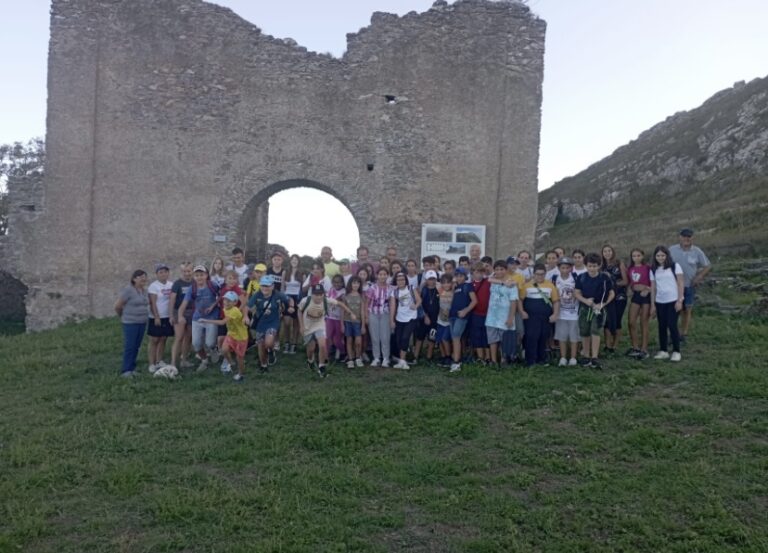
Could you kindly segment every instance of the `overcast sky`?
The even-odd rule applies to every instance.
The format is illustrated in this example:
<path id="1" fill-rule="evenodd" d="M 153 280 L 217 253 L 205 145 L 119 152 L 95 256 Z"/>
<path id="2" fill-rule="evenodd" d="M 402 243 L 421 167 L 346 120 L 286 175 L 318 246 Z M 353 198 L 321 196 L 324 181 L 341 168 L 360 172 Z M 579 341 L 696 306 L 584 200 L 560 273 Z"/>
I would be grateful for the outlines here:
<path id="1" fill-rule="evenodd" d="M 768 0 L 528 0 L 531 9 L 547 21 L 544 94 L 539 177 L 539 188 L 544 189 L 563 177 L 577 173 L 673 113 L 694 108 L 716 92 L 739 81 L 768 75 Z M 3 54 L 1 95 L 0 142 L 4 143 L 44 135 L 48 25 L 48 3 L 44 0 L 0 0 L 0 50 Z M 346 47 L 345 35 L 367 25 L 372 11 L 387 11 L 401 14 L 429 9 L 432 0 L 221 0 L 217 1 L 276 37 L 290 37 L 312 50 L 341 55 Z M 338 245 L 341 254 L 355 249 L 349 245 Z M 279 209 L 277 196 L 272 203 L 273 217 Z M 302 196 L 295 192 L 290 205 Z"/>

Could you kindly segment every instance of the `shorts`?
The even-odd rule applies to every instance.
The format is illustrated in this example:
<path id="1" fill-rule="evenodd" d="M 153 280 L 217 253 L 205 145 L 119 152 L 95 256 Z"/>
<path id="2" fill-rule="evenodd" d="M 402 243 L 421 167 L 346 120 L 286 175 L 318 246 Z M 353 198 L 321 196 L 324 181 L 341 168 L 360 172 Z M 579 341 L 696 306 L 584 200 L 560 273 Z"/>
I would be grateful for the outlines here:
<path id="1" fill-rule="evenodd" d="M 307 345 L 314 340 L 319 342 L 320 339 L 326 339 L 326 333 L 325 329 L 318 329 L 316 330 L 304 335 L 303 340 L 305 345 Z"/>
<path id="2" fill-rule="evenodd" d="M 645 296 L 641 296 L 639 292 L 634 292 L 631 299 L 631 304 L 642 305 L 650 305 L 650 293 Z"/>
<path id="3" fill-rule="evenodd" d="M 695 287 L 684 287 L 684 291 L 683 302 L 685 308 L 693 308 L 695 301 Z"/>
<path id="4" fill-rule="evenodd" d="M 351 337 L 353 338 L 362 336 L 362 323 L 358 321 L 344 321 L 344 335 L 347 337 Z"/>
<path id="5" fill-rule="evenodd" d="M 471 345 L 473 348 L 482 349 L 488 347 L 487 333 L 485 323 L 486 319 L 486 315 L 479 315 L 472 313 L 469 320 L 469 333 Z"/>
<path id="6" fill-rule="evenodd" d="M 499 343 L 502 341 L 505 330 L 500 328 L 487 326 L 486 328 L 487 340 L 488 344 L 494 344 Z"/>
<path id="7" fill-rule="evenodd" d="M 248 340 L 236 340 L 230 336 L 226 336 L 222 345 L 227 348 L 234 353 L 237 358 L 244 358 L 245 356 L 248 344 Z"/>
<path id="8" fill-rule="evenodd" d="M 597 336 L 601 336 L 606 318 L 606 312 L 604 308 L 599 314 L 595 314 L 593 309 L 587 306 L 582 305 L 579 310 L 579 315 L 578 324 L 581 337 Z"/>
<path id="9" fill-rule="evenodd" d="M 416 329 L 414 335 L 416 341 L 422 341 L 426 340 L 434 328 L 436 333 L 436 323 L 434 319 L 430 319 L 433 321 L 431 325 L 426 325 L 423 318 L 417 320 Z"/>
<path id="10" fill-rule="evenodd" d="M 278 333 L 278 328 L 274 327 L 267 327 L 261 330 L 262 331 L 256 330 L 254 338 L 256 343 L 262 343 L 265 339 L 265 338 L 270 336 L 275 337 Z"/>
<path id="11" fill-rule="evenodd" d="M 219 337 L 226 336 L 227 334 L 227 330 L 226 325 L 222 325 L 218 327 L 218 335 Z"/>
<path id="12" fill-rule="evenodd" d="M 515 327 L 516 333 L 519 329 L 520 335 L 521 338 L 524 334 L 524 321 L 521 314 L 519 310 L 517 310 L 515 316 Z"/>
<path id="13" fill-rule="evenodd" d="M 555 329 L 554 338 L 559 341 L 575 343 L 580 342 L 581 338 L 578 320 L 558 320 L 555 324 Z"/>
<path id="14" fill-rule="evenodd" d="M 151 337 L 170 337 L 174 336 L 174 329 L 170 322 L 169 318 L 160 318 L 161 324 L 158 326 L 156 326 L 153 318 L 149 318 L 149 322 L 147 334 Z"/>
<path id="15" fill-rule="evenodd" d="M 451 336 L 457 338 L 461 338 L 467 326 L 468 321 L 466 318 L 462 319 L 457 317 L 450 319 L 450 330 Z"/>
<path id="16" fill-rule="evenodd" d="M 451 329 L 449 325 L 444 326 L 439 324 L 436 326 L 437 330 L 435 338 L 435 342 L 439 344 L 440 343 L 446 341 L 450 341 L 452 337 L 451 333 Z"/>
<path id="17" fill-rule="evenodd" d="M 293 301 L 294 309 L 292 313 L 288 311 L 287 306 L 283 314 L 283 317 L 289 317 L 293 319 L 297 319 L 298 311 L 298 307 L 300 299 L 299 295 L 287 295 L 288 299 Z"/>

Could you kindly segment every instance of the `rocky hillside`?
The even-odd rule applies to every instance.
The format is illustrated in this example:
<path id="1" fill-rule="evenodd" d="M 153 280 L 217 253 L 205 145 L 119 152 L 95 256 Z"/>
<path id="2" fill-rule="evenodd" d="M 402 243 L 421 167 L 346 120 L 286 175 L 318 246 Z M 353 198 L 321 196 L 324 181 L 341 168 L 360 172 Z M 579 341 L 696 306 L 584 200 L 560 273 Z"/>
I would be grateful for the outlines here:
<path id="1" fill-rule="evenodd" d="M 562 180 L 539 194 L 538 245 L 543 248 L 557 244 L 592 246 L 607 240 L 621 246 L 648 246 L 658 241 L 674 242 L 676 229 L 683 225 L 697 229 L 697 242 L 727 252 L 736 251 L 748 254 L 766 250 L 768 234 L 765 212 L 768 205 L 768 77 L 746 83 L 741 82 L 716 94 L 696 109 L 675 114 L 643 133 L 639 137 L 577 175 Z"/>

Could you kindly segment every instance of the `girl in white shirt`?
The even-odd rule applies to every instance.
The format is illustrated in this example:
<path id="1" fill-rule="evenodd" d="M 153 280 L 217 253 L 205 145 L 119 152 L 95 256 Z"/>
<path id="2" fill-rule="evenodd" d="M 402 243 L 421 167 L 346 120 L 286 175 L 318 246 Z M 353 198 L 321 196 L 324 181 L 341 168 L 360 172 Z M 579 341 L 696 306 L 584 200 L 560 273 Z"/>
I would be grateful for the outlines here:
<path id="1" fill-rule="evenodd" d="M 659 346 L 659 352 L 653 357 L 660 360 L 667 359 L 676 362 L 681 360 L 680 345 L 680 337 L 678 327 L 678 315 L 683 307 L 683 271 L 679 264 L 673 262 L 671 254 L 665 246 L 660 245 L 655 248 L 650 276 L 651 284 L 651 304 L 650 317 L 658 316 Z M 671 336 L 673 352 L 670 357 L 668 351 L 668 340 Z"/>

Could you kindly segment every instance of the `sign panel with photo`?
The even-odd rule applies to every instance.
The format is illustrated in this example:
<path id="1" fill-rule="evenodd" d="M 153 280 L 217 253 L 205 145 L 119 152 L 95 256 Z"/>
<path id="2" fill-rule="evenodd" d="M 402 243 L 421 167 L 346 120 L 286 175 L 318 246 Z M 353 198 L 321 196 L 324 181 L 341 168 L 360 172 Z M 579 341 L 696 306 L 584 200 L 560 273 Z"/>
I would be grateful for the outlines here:
<path id="1" fill-rule="evenodd" d="M 470 247 L 476 244 L 480 246 L 480 256 L 485 255 L 485 246 L 486 226 L 482 225 L 450 224 L 422 224 L 421 256 L 438 255 L 442 261 L 449 259 L 456 261 L 462 256 L 470 256 Z"/>

